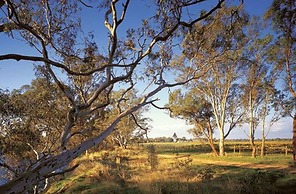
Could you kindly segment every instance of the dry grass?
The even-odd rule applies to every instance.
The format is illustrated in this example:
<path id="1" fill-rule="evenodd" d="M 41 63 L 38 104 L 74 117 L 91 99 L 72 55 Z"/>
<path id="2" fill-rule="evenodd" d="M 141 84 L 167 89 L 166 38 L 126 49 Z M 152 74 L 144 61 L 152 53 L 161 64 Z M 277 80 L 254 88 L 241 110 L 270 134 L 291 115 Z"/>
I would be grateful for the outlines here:
<path id="1" fill-rule="evenodd" d="M 221 165 L 231 161 L 234 162 L 235 157 L 238 163 L 248 163 L 256 165 L 256 161 L 260 164 L 269 163 L 273 159 L 277 160 L 288 161 L 286 157 L 280 155 L 258 160 L 254 159 L 250 160 L 248 156 L 242 156 L 232 155 L 222 158 L 213 157 L 211 154 L 195 154 L 191 152 L 175 153 L 166 153 L 158 154 L 158 163 L 157 167 L 154 171 L 146 158 L 148 157 L 146 147 L 138 147 L 128 150 L 116 149 L 108 152 L 104 151 L 82 156 L 74 162 L 82 164 L 69 175 L 68 174 L 66 179 L 54 183 L 47 193 L 106 193 L 141 194 L 153 194 L 176 193 L 180 194 L 195 193 L 273 193 L 287 193 L 296 187 L 296 174 L 288 174 L 283 171 L 258 169 L 252 169 L 245 166 Z M 214 161 L 208 164 L 207 161 Z M 221 163 L 214 163 L 215 161 Z"/>

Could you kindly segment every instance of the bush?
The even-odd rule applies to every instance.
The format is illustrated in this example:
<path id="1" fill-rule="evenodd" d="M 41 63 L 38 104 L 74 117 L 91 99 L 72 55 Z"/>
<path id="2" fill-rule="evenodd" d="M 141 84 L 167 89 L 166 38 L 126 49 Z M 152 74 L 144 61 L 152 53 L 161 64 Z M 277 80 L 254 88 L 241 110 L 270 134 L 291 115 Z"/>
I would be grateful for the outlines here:
<path id="1" fill-rule="evenodd" d="M 243 177 L 239 177 L 238 180 L 239 184 L 238 189 L 240 193 L 248 194 L 249 193 L 251 194 L 256 193 L 260 194 L 260 193 L 264 194 L 265 193 L 275 193 L 276 191 L 276 181 L 283 176 L 284 176 L 282 172 L 270 171 L 271 172 L 264 170 L 252 170 L 245 174 L 244 175 Z"/>
<path id="2" fill-rule="evenodd" d="M 193 160 L 190 156 L 191 155 L 180 156 L 177 154 L 175 158 L 175 163 L 174 161 L 173 165 L 175 168 L 180 170 L 189 169 L 189 167 L 191 164 Z"/>
<path id="3" fill-rule="evenodd" d="M 125 185 L 127 179 L 131 177 L 130 169 L 129 164 L 129 154 L 128 152 L 121 149 L 116 149 L 113 151 L 105 152 L 102 156 L 102 157 L 99 161 L 99 162 L 106 167 L 99 172 L 99 176 L 101 179 L 105 179 L 105 181 L 111 181 L 111 180 L 123 186 Z"/>
<path id="4" fill-rule="evenodd" d="M 147 145 L 148 157 L 147 159 L 150 166 L 152 170 L 156 170 L 158 166 L 159 162 L 158 160 L 158 156 L 156 152 L 156 149 L 154 144 L 150 144 L 148 147 Z"/>

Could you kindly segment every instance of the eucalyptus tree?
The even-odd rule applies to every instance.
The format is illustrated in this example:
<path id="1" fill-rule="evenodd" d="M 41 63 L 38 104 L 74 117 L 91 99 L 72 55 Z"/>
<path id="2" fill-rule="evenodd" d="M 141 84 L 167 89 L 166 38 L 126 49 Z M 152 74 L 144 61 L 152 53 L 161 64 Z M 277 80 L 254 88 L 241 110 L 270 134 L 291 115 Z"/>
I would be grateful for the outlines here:
<path id="1" fill-rule="evenodd" d="M 212 108 L 211 104 L 204 99 L 203 96 L 199 95 L 197 91 L 193 89 L 189 91 L 184 94 L 182 94 L 180 89 L 175 91 L 170 94 L 169 99 L 169 103 L 167 106 L 170 112 L 170 116 L 186 120 L 190 124 L 191 124 L 195 127 L 187 131 L 197 138 L 205 137 L 206 138 L 214 154 L 218 157 L 218 153 L 215 147 L 213 139 L 213 135 L 215 127 L 215 123 L 213 121 L 213 115 Z"/>
<path id="2" fill-rule="evenodd" d="M 277 78 L 277 77 L 272 74 L 270 74 L 270 75 L 265 78 L 264 78 L 262 86 L 265 93 L 263 96 L 263 101 L 260 110 L 259 114 L 261 119 L 261 149 L 260 153 L 261 157 L 265 156 L 266 152 L 266 146 L 265 142 L 268 135 L 273 124 L 277 122 L 280 118 L 280 114 L 275 111 L 274 105 L 276 101 L 275 99 L 277 95 L 278 91 L 275 87 L 275 82 Z M 274 111 L 274 112 L 269 121 L 268 128 L 268 130 L 266 130 L 267 126 L 267 116 L 270 115 L 272 110 Z"/>
<path id="3" fill-rule="evenodd" d="M 184 84 L 197 77 L 199 71 L 198 66 L 177 82 L 168 82 L 165 72 L 170 69 L 172 52 L 158 52 L 162 46 L 178 45 L 179 37 L 175 37 L 182 31 L 205 19 L 222 7 L 225 0 L 215 0 L 212 7 L 206 6 L 207 10 L 200 14 L 196 11 L 205 2 L 197 0 L 157 1 L 144 9 L 151 10 L 151 14 L 147 12 L 146 16 L 138 15 L 129 23 L 124 22 L 129 16 L 129 8 L 132 3 L 128 0 L 109 0 L 96 3 L 92 1 L 88 2 L 69 0 L 58 1 L 0 0 L 1 12 L 0 33 L 6 33 L 10 39 L 22 40 L 27 44 L 28 48 L 34 50 L 34 54 L 29 55 L 16 53 L 0 53 L 0 62 L 7 60 L 26 61 L 37 63 L 46 75 L 58 88 L 66 102 L 63 125 L 60 129 L 59 150 L 52 155 L 40 159 L 18 176 L 0 187 L 0 193 L 26 193 L 41 181 L 53 176 L 73 170 L 77 165 L 69 167 L 70 162 L 87 150 L 99 144 L 114 131 L 121 119 L 145 106 L 153 104 L 158 99 L 153 96 L 163 89 Z M 137 82 L 140 77 L 151 87 L 145 87 L 138 103 L 124 110 L 118 109 L 118 113 L 112 122 L 106 123 L 99 118 L 112 102 L 110 96 L 113 90 L 118 86 L 128 91 L 130 87 L 137 87 Z M 100 13 L 91 17 L 98 20 L 97 24 L 106 28 L 100 32 L 92 33 L 84 32 L 83 27 L 83 15 L 81 11 L 85 10 L 90 14 L 98 13 L 96 9 L 100 9 Z M 81 141 L 72 141 L 76 136 L 83 134 Z M 117 103 L 125 98 L 125 94 L 113 102 Z M 100 127 L 95 127 L 94 123 L 101 123 Z M 84 87 L 81 81 L 91 86 Z M 52 107 L 58 111 L 62 107 Z M 106 47 L 102 46 L 104 42 L 104 34 Z M 140 75 L 144 71 L 145 75 Z"/>
<path id="4" fill-rule="evenodd" d="M 228 8 L 222 8 L 202 23 L 195 25 L 193 29 L 187 33 L 184 41 L 182 44 L 184 50 L 178 60 L 183 61 L 187 61 L 191 65 L 178 67 L 185 73 L 192 70 L 192 68 L 204 69 L 204 73 L 200 78 L 193 81 L 188 84 L 189 89 L 194 88 L 205 100 L 211 104 L 214 118 L 215 124 L 219 132 L 219 155 L 224 156 L 224 140 L 234 128 L 236 124 L 242 121 L 243 110 L 233 104 L 239 104 L 240 99 L 235 97 L 240 95 L 238 84 L 241 74 L 241 69 L 243 66 L 243 61 L 241 58 L 245 44 L 244 26 L 246 25 L 248 18 L 241 7 L 230 7 Z M 226 132 L 225 130 L 225 125 L 227 121 L 232 122 Z"/>
<path id="5" fill-rule="evenodd" d="M 58 153 L 59 147 L 56 142 L 60 136 L 60 129 L 65 121 L 67 100 L 63 96 L 62 92 L 58 90 L 57 86 L 49 82 L 44 78 L 40 77 L 32 81 L 31 85 L 25 85 L 18 89 L 10 92 L 6 101 L 0 100 L 4 103 L 1 110 L 1 118 L 6 122 L 2 122 L 0 142 L 1 150 L 1 155 L 3 159 L 1 162 L 1 166 L 5 166 L 11 172 L 6 174 L 10 176 L 10 178 L 16 178 L 27 169 L 34 165 L 40 159 Z M 48 185 L 43 182 L 41 186 L 45 189 Z M 37 187 L 36 185 L 35 192 L 37 192 Z M 59 106 L 59 109 L 54 108 Z"/>
<path id="6" fill-rule="evenodd" d="M 296 2 L 292 0 L 274 0 L 271 6 L 265 15 L 265 18 L 271 21 L 273 28 L 278 35 L 277 39 L 274 46 L 273 52 L 271 52 L 271 60 L 275 62 L 277 68 L 284 73 L 285 78 L 286 88 L 289 92 L 291 96 L 291 102 L 295 102 L 296 94 L 296 60 L 296 24 Z M 295 103 L 290 110 L 290 114 L 293 118 L 293 150 L 294 160 L 296 163 L 296 120 Z M 293 114 L 294 109 L 294 116 Z"/>
<path id="7" fill-rule="evenodd" d="M 4 179 L 10 179 L 18 174 L 22 172 L 22 166 L 19 168 L 14 168 L 19 162 L 18 158 L 23 156 L 24 160 L 28 158 L 28 147 L 23 144 L 22 138 L 27 138 L 29 139 L 37 136 L 26 129 L 25 125 L 26 123 L 20 119 L 23 115 L 23 111 L 24 103 L 19 102 L 16 98 L 12 99 L 12 94 L 7 91 L 1 90 L 0 97 L 0 122 L 1 120 L 0 131 L 1 133 L 0 138 L 1 158 L 0 165 L 1 171 L 6 171 L 6 174 L 1 174 L 1 182 Z M 9 153 L 10 160 L 9 162 L 5 161 L 5 156 Z"/>
<path id="8" fill-rule="evenodd" d="M 264 133 L 265 121 L 267 114 L 268 114 L 267 107 L 269 103 L 269 99 L 272 94 L 274 90 L 274 85 L 277 78 L 277 73 L 272 67 L 268 60 L 269 52 L 273 38 L 272 36 L 268 34 L 263 37 L 261 32 L 264 27 L 262 22 L 258 17 L 253 17 L 249 23 L 247 32 L 249 38 L 244 55 L 246 61 L 244 71 L 245 76 L 242 85 L 244 91 L 244 95 L 243 99 L 244 105 L 245 110 L 248 114 L 246 121 L 248 122 L 249 126 L 249 137 L 250 143 L 252 150 L 252 157 L 256 157 L 255 133 L 256 129 L 260 122 L 263 124 L 262 129 L 262 133 Z M 262 146 L 264 147 L 265 134 L 262 134 Z"/>

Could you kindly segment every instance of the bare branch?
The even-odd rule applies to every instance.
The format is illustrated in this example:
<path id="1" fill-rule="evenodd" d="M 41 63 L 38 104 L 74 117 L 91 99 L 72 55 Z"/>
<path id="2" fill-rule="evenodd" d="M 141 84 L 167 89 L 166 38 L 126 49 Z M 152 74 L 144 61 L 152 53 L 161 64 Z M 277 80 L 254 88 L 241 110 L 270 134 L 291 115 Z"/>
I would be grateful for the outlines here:
<path id="1" fill-rule="evenodd" d="M 147 49 L 139 58 L 141 59 L 148 55 L 157 42 L 162 42 L 168 40 L 177 29 L 181 26 L 183 26 L 189 28 L 191 27 L 198 22 L 203 20 L 208 17 L 212 14 L 217 10 L 221 8 L 223 3 L 226 1 L 224 0 L 219 0 L 219 1 L 216 6 L 207 12 L 207 13 L 188 23 L 184 21 L 180 21 L 173 26 L 165 35 L 161 36 L 160 34 L 155 37 L 154 38 L 150 43 L 150 44 Z M 197 3 L 199 2 L 195 2 L 195 4 Z"/>
<path id="2" fill-rule="evenodd" d="M 125 100 L 124 97 L 126 94 L 134 88 L 134 85 L 132 81 L 131 80 L 131 84 L 121 95 L 121 96 L 117 102 L 117 107 L 119 111 L 119 113 L 121 113 L 121 109 L 120 105 L 121 101 Z"/>
<path id="3" fill-rule="evenodd" d="M 39 154 L 30 143 L 27 143 L 27 144 L 32 150 L 36 156 L 36 159 L 39 160 Z"/>
<path id="4" fill-rule="evenodd" d="M 136 125 L 141 129 L 145 131 L 149 130 L 146 128 L 145 128 L 138 123 L 136 116 L 132 113 L 131 115 Z"/>
<path id="5" fill-rule="evenodd" d="M 87 4 L 81 0 L 77 0 L 85 6 L 89 8 L 93 8 L 93 6 Z"/>
<path id="6" fill-rule="evenodd" d="M 100 72 L 107 68 L 108 67 L 129 67 L 134 66 L 134 63 L 129 64 L 125 65 L 119 64 L 112 64 L 107 66 L 107 65 L 84 72 L 80 72 L 74 71 L 69 68 L 61 63 L 51 60 L 47 58 L 41 57 L 31 56 L 15 54 L 8 54 L 4 55 L 0 55 L 0 60 L 4 60 L 11 59 L 18 61 L 22 60 L 31 61 L 48 63 L 56 67 L 61 68 L 71 75 L 82 76 L 87 76 L 92 74 L 96 72 Z"/>
<path id="7" fill-rule="evenodd" d="M 210 10 L 205 14 L 194 20 L 189 23 L 182 21 L 181 20 L 180 25 L 187 27 L 191 27 L 196 23 L 202 20 L 203 20 L 213 14 L 213 12 L 214 12 L 222 7 L 222 4 L 226 1 L 224 0 L 219 0 L 219 1 L 215 7 Z"/>
<path id="8" fill-rule="evenodd" d="M 170 111 L 172 110 L 168 107 L 160 107 L 153 103 L 151 103 L 153 107 L 154 107 L 161 110 L 170 110 Z"/>
<path id="9" fill-rule="evenodd" d="M 130 1 L 131 0 L 127 0 L 125 4 L 122 5 L 124 9 L 123 9 L 121 17 L 118 21 L 118 24 L 120 24 L 124 19 L 128 6 L 128 5 Z"/>
<path id="10" fill-rule="evenodd" d="M 80 164 L 77 164 L 72 167 L 60 172 L 55 172 L 45 176 L 43 177 L 48 178 L 59 175 L 62 175 L 68 172 L 70 172 L 76 169 L 79 165 Z"/>

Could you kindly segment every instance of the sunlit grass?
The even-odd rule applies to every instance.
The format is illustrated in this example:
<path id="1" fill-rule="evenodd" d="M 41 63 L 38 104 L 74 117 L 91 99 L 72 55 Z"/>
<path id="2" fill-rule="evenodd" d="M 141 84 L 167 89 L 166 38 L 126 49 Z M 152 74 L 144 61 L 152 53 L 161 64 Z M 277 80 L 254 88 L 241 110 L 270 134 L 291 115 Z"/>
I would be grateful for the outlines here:
<path id="1" fill-rule="evenodd" d="M 255 158 L 248 155 L 244 155 L 230 154 L 226 155 L 228 156 L 220 157 L 216 157 L 210 154 L 202 154 L 198 155 L 194 155 L 191 157 L 197 160 L 208 160 L 217 161 L 236 162 L 245 163 L 260 164 L 279 165 L 289 165 L 291 161 L 291 156 L 286 156 L 283 154 L 277 154 L 269 155 L 262 157 L 258 156 Z"/>
<path id="2" fill-rule="evenodd" d="M 278 192 L 282 189 L 286 189 L 283 193 L 288 193 L 292 191 L 290 188 L 296 188 L 296 175 L 277 170 L 253 169 L 247 166 L 231 165 L 232 163 L 243 164 L 257 164 L 285 166 L 289 166 L 292 157 L 284 154 L 269 154 L 264 157 L 251 158 L 248 152 L 242 153 L 227 152 L 226 156 L 222 157 L 216 157 L 212 154 L 208 152 L 197 150 L 194 153 L 193 149 L 202 148 L 207 145 L 191 142 L 184 143 L 161 143 L 155 144 L 157 151 L 158 164 L 156 169 L 152 169 L 147 159 L 148 153 L 146 145 L 138 147 L 131 147 L 127 150 L 118 148 L 114 150 L 97 152 L 82 156 L 74 162 L 82 164 L 64 179 L 53 184 L 47 193 L 115 193 L 132 194 L 177 193 L 175 194 L 200 193 L 273 193 Z M 109 158 L 116 157 L 128 157 L 127 163 L 122 163 L 115 158 L 113 162 L 105 159 L 107 154 Z M 231 145 L 238 145 L 234 143 Z"/>

